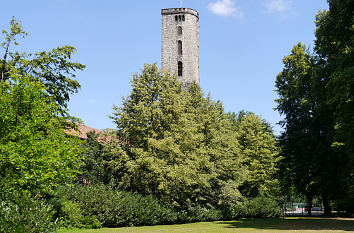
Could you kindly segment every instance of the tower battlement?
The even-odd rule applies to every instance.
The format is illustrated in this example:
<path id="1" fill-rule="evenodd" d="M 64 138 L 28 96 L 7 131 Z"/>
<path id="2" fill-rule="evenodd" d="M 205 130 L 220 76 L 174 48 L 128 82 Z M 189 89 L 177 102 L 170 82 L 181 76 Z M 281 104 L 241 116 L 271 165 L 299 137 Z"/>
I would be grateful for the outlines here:
<path id="1" fill-rule="evenodd" d="M 161 10 L 162 18 L 162 44 L 161 69 L 177 75 L 179 82 L 180 80 L 185 87 L 194 82 L 198 84 L 200 83 L 199 76 L 199 15 L 197 11 L 189 8 L 170 8 Z"/>
<path id="2" fill-rule="evenodd" d="M 180 13 L 190 14 L 196 16 L 198 18 L 199 18 L 199 14 L 196 10 L 189 8 L 170 8 L 166 9 L 162 9 L 161 12 L 162 15 L 175 14 L 182 14 Z"/>

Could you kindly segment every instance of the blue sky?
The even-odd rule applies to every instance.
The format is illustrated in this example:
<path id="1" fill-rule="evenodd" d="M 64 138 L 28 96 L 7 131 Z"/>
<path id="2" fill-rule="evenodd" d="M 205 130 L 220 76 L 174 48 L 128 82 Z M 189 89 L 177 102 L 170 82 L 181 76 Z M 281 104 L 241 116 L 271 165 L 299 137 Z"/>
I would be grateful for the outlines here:
<path id="1" fill-rule="evenodd" d="M 21 21 L 24 28 L 29 34 L 26 39 L 22 39 L 17 49 L 21 51 L 33 52 L 46 50 L 63 45 L 74 45 L 78 51 L 73 59 L 88 66 L 76 76 L 82 87 L 79 93 L 72 96 L 69 105 L 71 114 L 82 119 L 86 125 L 99 129 L 116 127 L 107 116 L 111 114 L 113 105 L 120 105 L 122 97 L 126 96 L 131 92 L 130 80 L 133 74 L 139 72 L 145 63 L 157 63 L 160 68 L 161 52 L 161 9 L 179 7 L 181 0 L 152 0 L 148 1 L 98 0 L 13 0 L 2 2 L 2 10 L 0 20 L 1 29 L 7 29 L 12 16 Z M 274 84 L 276 76 L 283 68 L 282 58 L 290 53 L 292 47 L 299 42 L 313 47 L 315 24 L 314 26 L 315 15 L 319 9 L 329 9 L 326 0 L 183 0 L 183 6 L 197 10 L 200 16 L 200 74 L 201 86 L 205 93 L 210 93 L 213 99 L 222 101 L 226 111 L 238 112 L 240 109 L 254 112 L 270 122 L 278 135 L 281 129 L 276 123 L 282 118 L 274 109 L 276 96 Z"/>

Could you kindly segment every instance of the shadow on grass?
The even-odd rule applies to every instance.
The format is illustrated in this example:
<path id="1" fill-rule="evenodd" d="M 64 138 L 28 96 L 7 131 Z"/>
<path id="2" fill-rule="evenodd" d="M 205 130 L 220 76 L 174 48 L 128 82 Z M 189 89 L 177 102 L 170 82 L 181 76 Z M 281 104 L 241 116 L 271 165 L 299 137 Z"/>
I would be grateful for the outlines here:
<path id="1" fill-rule="evenodd" d="M 313 218 L 307 217 L 309 218 L 303 217 L 305 218 L 297 218 L 275 219 L 241 219 L 237 221 L 226 222 L 228 228 L 248 228 L 263 229 L 286 230 L 335 230 L 350 231 L 354 231 L 354 219 L 341 219 L 319 218 Z M 225 225 L 225 222 L 221 223 Z"/>

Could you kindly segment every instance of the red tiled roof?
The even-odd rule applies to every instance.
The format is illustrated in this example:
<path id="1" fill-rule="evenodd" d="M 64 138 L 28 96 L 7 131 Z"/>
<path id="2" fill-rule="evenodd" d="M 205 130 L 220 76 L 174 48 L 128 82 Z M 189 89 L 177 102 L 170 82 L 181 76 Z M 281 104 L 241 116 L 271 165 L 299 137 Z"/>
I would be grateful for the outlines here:
<path id="1" fill-rule="evenodd" d="M 88 126 L 82 125 L 78 125 L 78 131 L 74 130 L 75 129 L 66 130 L 65 132 L 70 135 L 79 137 L 80 139 L 85 140 L 88 138 L 87 134 L 92 131 L 93 131 L 97 134 L 101 134 L 97 137 L 98 142 L 100 143 L 104 143 L 104 144 L 113 142 L 116 140 L 118 140 L 120 145 L 126 145 L 130 146 L 130 142 L 127 140 L 122 140 L 119 136 L 115 135 L 116 136 L 110 135 L 102 135 L 103 131 L 98 129 L 93 128 Z"/>
<path id="2" fill-rule="evenodd" d="M 65 132 L 68 134 L 79 137 L 84 140 L 88 139 L 87 138 L 87 134 L 92 131 L 96 132 L 94 133 L 99 133 L 103 131 L 98 129 L 97 129 L 87 126 L 83 125 L 79 125 L 78 127 L 78 131 L 71 129 Z"/>

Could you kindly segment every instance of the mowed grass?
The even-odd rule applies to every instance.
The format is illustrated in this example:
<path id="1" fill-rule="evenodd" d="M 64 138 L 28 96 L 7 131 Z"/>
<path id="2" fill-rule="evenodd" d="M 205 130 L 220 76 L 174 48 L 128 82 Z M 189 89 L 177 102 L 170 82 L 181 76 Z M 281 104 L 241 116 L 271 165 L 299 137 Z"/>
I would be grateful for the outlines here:
<path id="1" fill-rule="evenodd" d="M 142 227 L 107 228 L 105 228 L 94 230 L 81 229 L 69 230 L 61 230 L 57 233 L 134 233 L 210 233 L 227 233 L 260 232 L 266 233 L 271 232 L 332 232 L 336 233 L 343 232 L 354 232 L 354 219 L 328 218 L 309 218 L 302 218 L 269 219 L 241 219 L 237 221 L 204 222 L 196 223 L 173 225 L 146 226 Z"/>

